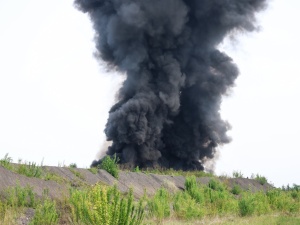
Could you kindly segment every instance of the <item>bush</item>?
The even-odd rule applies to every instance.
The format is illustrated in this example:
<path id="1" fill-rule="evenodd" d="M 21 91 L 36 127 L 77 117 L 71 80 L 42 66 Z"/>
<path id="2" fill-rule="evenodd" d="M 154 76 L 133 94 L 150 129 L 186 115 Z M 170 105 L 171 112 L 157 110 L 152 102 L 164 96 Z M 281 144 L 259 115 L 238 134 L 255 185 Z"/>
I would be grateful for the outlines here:
<path id="1" fill-rule="evenodd" d="M 58 213 L 56 209 L 56 205 L 54 201 L 47 199 L 41 204 L 37 205 L 34 216 L 29 225 L 42 225 L 40 224 L 47 225 L 54 225 L 58 223 L 58 219 L 59 217 Z"/>
<path id="2" fill-rule="evenodd" d="M 42 175 L 42 170 L 41 166 L 39 166 L 35 163 L 31 162 L 27 163 L 26 162 L 23 164 L 20 164 L 18 167 L 16 171 L 18 173 L 24 175 L 28 177 L 33 177 L 40 178 Z M 21 161 L 19 162 L 21 163 Z"/>
<path id="3" fill-rule="evenodd" d="M 235 195 L 238 195 L 242 192 L 242 188 L 238 185 L 234 185 L 232 189 L 231 188 L 231 193 Z"/>
<path id="4" fill-rule="evenodd" d="M 176 217 L 180 219 L 198 219 L 202 218 L 205 214 L 205 207 L 196 202 L 187 192 L 179 192 L 175 195 L 174 200 L 173 207 L 175 214 Z"/>
<path id="5" fill-rule="evenodd" d="M 266 177 L 262 176 L 258 174 L 254 175 L 253 173 L 251 177 L 251 178 L 256 180 L 262 185 L 266 184 L 268 182 Z"/>
<path id="6" fill-rule="evenodd" d="M 114 157 L 106 156 L 103 160 L 99 166 L 99 168 L 105 170 L 113 176 L 113 177 L 118 178 L 119 176 L 119 171 L 118 164 L 117 164 L 119 160 L 116 156 L 115 154 Z"/>
<path id="7" fill-rule="evenodd" d="M 149 200 L 148 201 L 149 211 L 151 215 L 159 219 L 160 221 L 165 218 L 170 216 L 170 206 L 171 202 L 170 200 L 170 196 L 166 189 L 162 188 L 156 192 L 156 193 L 154 197 Z"/>
<path id="8" fill-rule="evenodd" d="M 233 177 L 236 178 L 243 178 L 243 174 L 239 171 L 233 171 Z"/>
<path id="9" fill-rule="evenodd" d="M 7 154 L 5 154 L 4 158 L 0 160 L 0 166 L 2 166 L 7 169 L 10 170 L 14 169 L 13 168 L 11 164 L 12 162 L 12 158 L 8 156 L 8 152 Z"/>
<path id="10" fill-rule="evenodd" d="M 203 203 L 204 201 L 204 195 L 201 191 L 197 183 L 196 178 L 195 176 L 190 176 L 192 177 L 187 177 L 185 181 L 185 189 L 188 194 L 198 203 Z"/>
<path id="11" fill-rule="evenodd" d="M 95 225 L 129 225 L 127 224 L 136 225 L 141 224 L 144 216 L 143 199 L 138 202 L 133 202 L 133 193 L 131 189 L 126 197 L 121 198 L 120 193 L 116 186 L 110 187 L 95 185 L 92 189 L 84 190 L 72 190 L 71 193 L 70 201 L 72 212 L 73 217 L 73 221 L 80 224 Z"/>

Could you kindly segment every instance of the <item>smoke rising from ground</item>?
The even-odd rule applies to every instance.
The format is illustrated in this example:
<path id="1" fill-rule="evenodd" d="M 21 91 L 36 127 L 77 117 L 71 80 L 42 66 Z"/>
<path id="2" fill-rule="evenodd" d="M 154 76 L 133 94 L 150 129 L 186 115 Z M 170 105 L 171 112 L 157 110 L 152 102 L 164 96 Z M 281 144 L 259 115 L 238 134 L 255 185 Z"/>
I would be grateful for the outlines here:
<path id="1" fill-rule="evenodd" d="M 118 102 L 111 108 L 105 130 L 108 141 L 112 141 L 112 145 L 108 148 L 107 155 L 116 154 L 120 159 L 120 163 L 130 166 L 148 167 L 159 166 L 178 169 L 193 169 L 204 170 L 203 163 L 214 158 L 218 146 L 229 143 L 230 139 L 226 133 L 230 128 L 228 122 L 222 120 L 220 114 L 220 107 L 222 98 L 233 86 L 239 72 L 237 67 L 229 56 L 216 48 L 228 34 L 238 31 L 246 31 L 250 32 L 255 30 L 255 14 L 265 8 L 267 0 L 75 0 L 76 7 L 89 14 L 95 31 L 96 54 L 99 60 L 103 60 L 111 67 L 121 72 L 126 73 L 127 77 L 118 93 Z"/>

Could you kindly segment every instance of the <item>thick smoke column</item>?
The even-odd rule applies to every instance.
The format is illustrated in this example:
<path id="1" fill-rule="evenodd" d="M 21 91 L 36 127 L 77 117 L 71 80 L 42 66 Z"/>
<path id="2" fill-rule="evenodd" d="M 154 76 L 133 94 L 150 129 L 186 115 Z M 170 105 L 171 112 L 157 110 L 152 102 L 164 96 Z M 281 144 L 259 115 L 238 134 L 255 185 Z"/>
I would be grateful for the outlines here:
<path id="1" fill-rule="evenodd" d="M 98 57 L 116 70 L 126 73 L 127 77 L 118 94 L 118 102 L 111 108 L 105 130 L 107 140 L 114 142 L 106 154 L 111 155 L 116 154 L 120 159 L 120 163 L 130 166 L 150 167 L 154 166 L 171 167 L 178 169 L 195 169 L 204 170 L 203 162 L 214 157 L 217 146 L 230 142 L 226 132 L 230 129 L 230 125 L 220 117 L 220 106 L 222 98 L 234 84 L 239 72 L 237 67 L 229 56 L 217 49 L 218 46 L 227 35 L 237 31 L 255 31 L 255 13 L 265 8 L 266 0 L 76 0 L 75 4 L 81 11 L 89 13 L 96 33 L 96 44 Z"/>

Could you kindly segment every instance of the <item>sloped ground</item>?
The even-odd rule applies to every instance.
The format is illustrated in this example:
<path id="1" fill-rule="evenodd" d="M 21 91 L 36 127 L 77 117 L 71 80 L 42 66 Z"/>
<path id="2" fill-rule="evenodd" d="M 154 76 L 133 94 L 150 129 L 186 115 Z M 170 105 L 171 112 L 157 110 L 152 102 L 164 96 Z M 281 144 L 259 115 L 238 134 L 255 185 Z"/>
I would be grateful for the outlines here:
<path id="1" fill-rule="evenodd" d="M 1 166 L 0 167 L 0 196 L 9 188 L 15 187 L 18 185 L 22 187 L 30 186 L 33 190 L 37 197 L 42 197 L 46 189 L 50 198 L 55 199 L 63 199 L 69 195 L 69 188 L 74 187 L 81 188 L 86 186 L 93 185 L 99 182 L 104 185 L 117 185 L 119 189 L 122 193 L 127 193 L 131 187 L 136 198 L 143 196 L 145 192 L 151 196 L 161 187 L 165 187 L 168 191 L 173 192 L 184 190 L 185 177 L 181 176 L 162 175 L 152 174 L 147 174 L 140 172 L 128 172 L 120 171 L 119 175 L 119 179 L 116 179 L 104 170 L 99 170 L 95 174 L 86 169 L 63 167 L 57 167 L 43 166 L 43 173 L 49 175 L 47 179 L 51 179 L 50 180 L 27 177 L 8 170 Z M 223 182 L 231 189 L 234 185 L 239 185 L 243 190 L 258 191 L 263 190 L 263 192 L 274 187 L 268 184 L 261 185 L 258 181 L 244 178 L 218 178 Z M 34 209 L 28 208 L 20 217 L 17 222 L 18 225 L 27 225 L 34 214 Z M 211 177 L 202 177 L 197 179 L 201 184 L 206 185 L 210 181 Z"/>
<path id="2" fill-rule="evenodd" d="M 163 186 L 164 187 L 173 192 L 184 189 L 185 178 L 181 176 L 160 175 L 154 174 L 147 174 L 140 172 L 125 172 L 121 171 L 119 175 L 119 179 L 116 179 L 104 170 L 100 170 L 95 174 L 86 169 L 62 167 L 56 167 L 44 166 L 43 169 L 48 173 L 54 174 L 58 177 L 57 181 L 34 178 L 30 178 L 10 171 L 0 166 L 0 193 L 10 187 L 14 187 L 18 184 L 23 187 L 29 186 L 32 187 L 37 196 L 42 197 L 44 190 L 48 191 L 50 198 L 59 199 L 67 195 L 70 187 L 81 187 L 87 185 L 93 185 L 99 182 L 106 185 L 117 185 L 121 192 L 125 193 L 128 192 L 129 188 L 133 188 L 135 197 L 140 198 L 144 193 L 145 190 L 148 195 L 153 195 L 157 189 Z M 258 181 L 244 178 L 220 178 L 223 182 L 231 188 L 235 185 L 239 185 L 242 189 L 246 190 L 257 191 L 261 190 L 265 191 L 273 187 L 269 184 L 261 185 Z M 211 178 L 209 177 L 196 178 L 201 184 L 207 184 Z"/>

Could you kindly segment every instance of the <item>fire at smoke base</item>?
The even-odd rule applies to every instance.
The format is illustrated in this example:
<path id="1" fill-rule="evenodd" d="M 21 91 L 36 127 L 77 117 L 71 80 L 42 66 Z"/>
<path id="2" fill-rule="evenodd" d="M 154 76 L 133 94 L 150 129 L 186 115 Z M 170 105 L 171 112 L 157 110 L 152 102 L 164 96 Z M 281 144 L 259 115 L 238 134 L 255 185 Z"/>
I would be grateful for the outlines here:
<path id="1" fill-rule="evenodd" d="M 127 75 L 127 77 L 118 93 L 118 101 L 109 112 L 109 117 L 104 131 L 108 141 L 112 141 L 112 145 L 108 149 L 107 154 L 112 155 L 116 154 L 121 163 L 129 167 L 152 167 L 159 166 L 169 168 L 188 170 L 203 170 L 205 161 L 214 160 L 217 147 L 230 142 L 230 138 L 225 134 L 230 128 L 229 123 L 221 119 L 220 108 L 222 97 L 234 86 L 234 82 L 240 72 L 229 56 L 216 48 L 228 34 L 238 31 L 246 31 L 251 32 L 255 30 L 255 14 L 265 8 L 267 0 L 75 0 L 75 4 L 78 9 L 89 14 L 95 31 L 96 57 L 100 60 L 104 61 L 111 67 Z M 93 161 L 93 165 L 100 163 L 100 161 Z"/>

